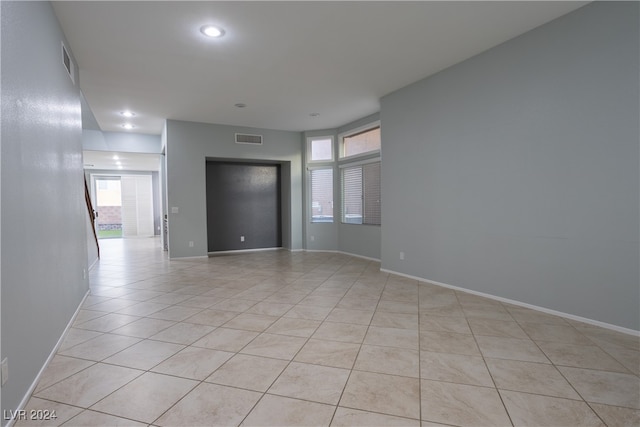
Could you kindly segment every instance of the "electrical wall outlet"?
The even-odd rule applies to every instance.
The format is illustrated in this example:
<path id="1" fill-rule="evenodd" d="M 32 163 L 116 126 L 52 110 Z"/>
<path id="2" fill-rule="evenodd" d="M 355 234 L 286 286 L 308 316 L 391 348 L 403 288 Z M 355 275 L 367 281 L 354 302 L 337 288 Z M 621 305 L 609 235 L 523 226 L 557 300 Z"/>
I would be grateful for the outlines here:
<path id="1" fill-rule="evenodd" d="M 315 241 L 315 236 L 313 235 L 310 236 L 310 241 L 313 242 Z"/>
<path id="2" fill-rule="evenodd" d="M 405 258 L 405 254 L 402 250 L 399 255 L 399 259 L 402 260 L 406 259 Z"/>
<path id="3" fill-rule="evenodd" d="M 4 386 L 8 379 L 8 359 L 4 358 L 1 363 L 1 385 Z"/>
<path id="4" fill-rule="evenodd" d="M 194 243 L 193 241 L 189 241 L 188 243 L 189 247 L 194 247 Z"/>
<path id="5" fill-rule="evenodd" d="M 245 241 L 245 236 L 240 236 L 240 241 L 243 242 Z"/>

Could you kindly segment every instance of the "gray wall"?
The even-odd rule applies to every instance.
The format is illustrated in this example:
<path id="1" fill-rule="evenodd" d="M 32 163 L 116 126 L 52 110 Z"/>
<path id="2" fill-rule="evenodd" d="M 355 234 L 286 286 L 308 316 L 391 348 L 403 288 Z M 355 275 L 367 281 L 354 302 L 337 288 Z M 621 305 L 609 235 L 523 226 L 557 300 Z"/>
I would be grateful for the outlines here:
<path id="1" fill-rule="evenodd" d="M 639 42 L 638 3 L 595 3 L 591 4 L 433 76 L 382 98 L 382 268 L 490 294 L 636 330 L 640 329 L 639 261 Z M 399 259 L 400 250 L 406 253 L 405 261 Z"/>
<path id="2" fill-rule="evenodd" d="M 171 258 L 207 255 L 206 180 L 206 159 L 251 160 L 265 160 L 285 162 L 288 166 L 282 168 L 283 191 L 282 198 L 291 202 L 282 212 L 283 218 L 283 232 L 282 241 L 283 247 L 294 249 L 302 249 L 302 153 L 301 133 L 294 132 L 247 128 L 171 120 L 166 121 L 166 168 L 167 202 L 169 225 L 169 254 Z M 263 145 L 257 146 L 234 143 L 236 133 L 260 134 L 264 136 Z M 179 213 L 171 213 L 171 207 L 178 207 Z M 195 242 L 193 247 L 188 246 L 189 241 Z"/>
<path id="3" fill-rule="evenodd" d="M 86 226 L 81 138 L 82 126 L 79 87 L 73 85 L 62 64 L 61 43 L 63 36 L 50 4 L 46 2 L 4 2 L 0 3 L 1 19 L 1 82 L 2 86 L 1 155 L 1 206 L 2 250 L 1 269 L 2 297 L 1 358 L 8 358 L 9 380 L 2 388 L 2 411 L 16 409 L 50 354 L 88 289 L 88 281 L 82 277 L 87 265 Z M 47 206 L 46 214 L 41 210 Z"/>
<path id="4" fill-rule="evenodd" d="M 162 143 L 160 135 L 154 135 L 134 133 L 118 132 L 105 132 L 98 130 L 84 129 L 82 137 L 84 150 L 103 151 L 115 151 L 135 153 L 145 153 L 158 154 L 162 152 Z"/>

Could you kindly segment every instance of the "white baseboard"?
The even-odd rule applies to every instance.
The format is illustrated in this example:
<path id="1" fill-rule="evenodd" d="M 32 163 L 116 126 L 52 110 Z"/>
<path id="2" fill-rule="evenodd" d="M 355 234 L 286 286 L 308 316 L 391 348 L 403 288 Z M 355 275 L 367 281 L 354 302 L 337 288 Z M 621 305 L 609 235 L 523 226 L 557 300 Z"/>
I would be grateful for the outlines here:
<path id="1" fill-rule="evenodd" d="M 16 412 L 24 409 L 28 403 L 37 385 L 46 369 L 56 354 L 59 348 L 62 344 L 79 313 L 86 299 L 90 295 L 90 290 L 87 290 L 71 319 L 68 323 L 59 339 L 32 383 L 16 410 Z M 12 419 L 7 423 L 5 427 L 12 427 L 15 423 L 17 419 Z"/>
<path id="2" fill-rule="evenodd" d="M 522 302 L 468 289 L 430 280 L 386 269 L 381 268 L 380 271 L 408 278 L 446 288 L 479 296 L 522 307 L 573 320 L 631 335 L 636 336 L 640 336 L 640 332 L 632 329 L 626 328 L 611 324 L 558 311 Z"/>
<path id="3" fill-rule="evenodd" d="M 284 249 L 281 247 L 274 247 L 270 248 L 261 248 L 234 250 L 208 252 L 208 256 L 214 257 L 218 255 L 240 254 L 247 253 L 259 252 L 270 251 L 278 251 Z"/>

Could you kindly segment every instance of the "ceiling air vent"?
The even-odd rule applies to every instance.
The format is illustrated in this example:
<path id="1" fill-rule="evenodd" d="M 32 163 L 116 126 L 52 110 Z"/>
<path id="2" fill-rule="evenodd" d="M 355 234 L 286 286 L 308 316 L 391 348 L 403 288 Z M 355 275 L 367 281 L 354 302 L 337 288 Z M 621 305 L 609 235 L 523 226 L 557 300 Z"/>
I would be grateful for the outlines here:
<path id="1" fill-rule="evenodd" d="M 261 135 L 245 134 L 236 133 L 235 136 L 235 142 L 239 144 L 243 144 L 262 145 L 263 141 L 263 136 Z"/>

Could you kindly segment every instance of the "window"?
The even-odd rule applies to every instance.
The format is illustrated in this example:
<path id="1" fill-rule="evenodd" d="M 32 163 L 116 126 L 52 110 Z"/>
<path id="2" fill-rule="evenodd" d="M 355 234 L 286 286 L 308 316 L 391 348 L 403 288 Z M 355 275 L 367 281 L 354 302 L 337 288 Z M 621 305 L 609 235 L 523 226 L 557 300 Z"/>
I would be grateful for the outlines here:
<path id="1" fill-rule="evenodd" d="M 319 168 L 310 170 L 311 204 L 311 222 L 316 223 L 324 222 L 333 223 L 333 168 Z"/>
<path id="2" fill-rule="evenodd" d="M 308 139 L 308 161 L 312 162 L 333 161 L 333 137 L 313 137 Z"/>
<path id="3" fill-rule="evenodd" d="M 352 133 L 342 136 L 341 141 L 341 158 L 363 155 L 380 151 L 381 145 L 381 141 L 380 126 L 376 124 L 372 126 L 370 125 L 365 128 L 359 129 Z"/>
<path id="4" fill-rule="evenodd" d="M 381 225 L 380 192 L 380 161 L 375 161 L 370 163 L 354 166 L 343 166 L 342 173 L 342 222 L 352 224 Z"/>

